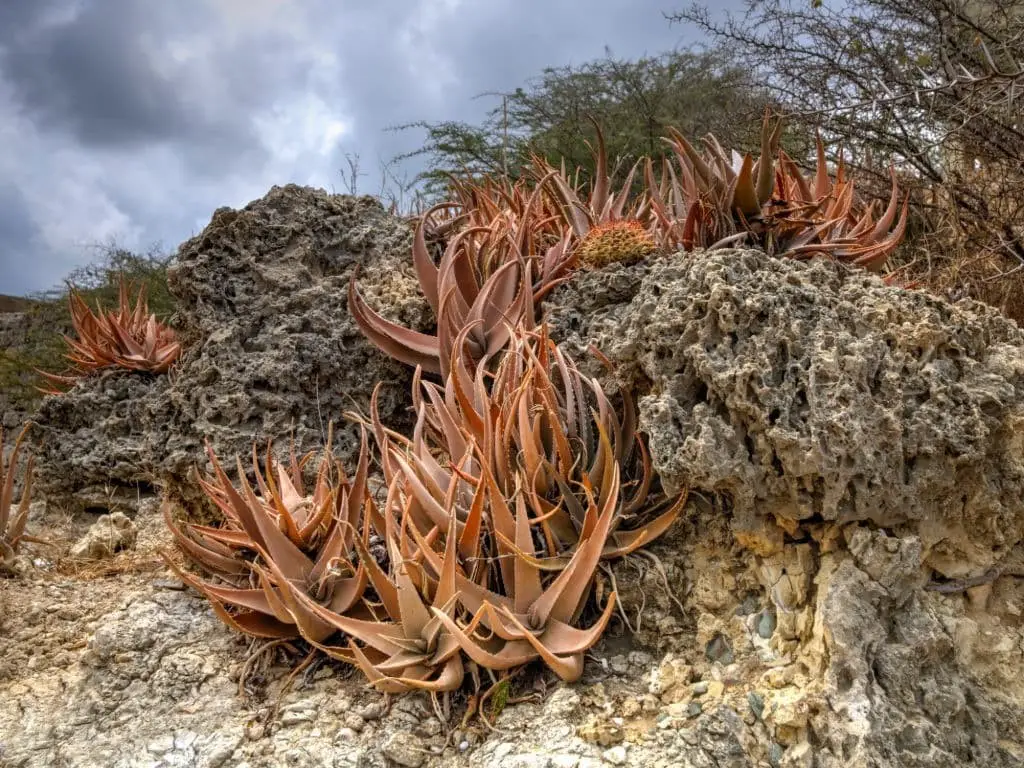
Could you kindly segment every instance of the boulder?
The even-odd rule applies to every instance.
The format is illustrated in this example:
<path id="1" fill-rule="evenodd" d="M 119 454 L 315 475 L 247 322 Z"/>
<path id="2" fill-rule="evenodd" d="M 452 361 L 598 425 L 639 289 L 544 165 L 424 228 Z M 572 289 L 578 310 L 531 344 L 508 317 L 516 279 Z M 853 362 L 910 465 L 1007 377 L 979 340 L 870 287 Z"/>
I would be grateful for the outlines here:
<path id="1" fill-rule="evenodd" d="M 389 358 L 367 341 L 348 313 L 347 290 L 350 278 L 358 273 L 360 285 L 370 301 L 385 308 L 390 319 L 421 329 L 433 318 L 420 292 L 411 264 L 411 227 L 386 212 L 375 198 L 332 195 L 322 191 L 291 185 L 275 189 L 243 210 L 218 209 L 202 234 L 182 244 L 167 281 L 178 302 L 175 325 L 189 349 L 171 376 L 172 417 L 167 450 L 160 463 L 161 474 L 168 484 L 176 483 L 200 457 L 203 440 L 208 440 L 219 456 L 228 459 L 251 452 L 253 439 L 285 446 L 292 435 L 300 452 L 322 447 L 331 421 L 336 422 L 336 447 L 344 458 L 358 450 L 358 430 L 341 418 L 346 411 L 368 412 L 369 399 L 378 381 L 383 384 L 379 399 L 381 417 L 397 426 L 407 425 L 411 369 Z"/>
<path id="2" fill-rule="evenodd" d="M 1019 610 L 1024 600 L 1024 332 L 989 307 L 968 301 L 953 305 L 826 261 L 800 264 L 745 250 L 671 257 L 579 275 L 550 299 L 548 310 L 554 337 L 612 392 L 627 387 L 639 401 L 641 429 L 649 438 L 655 468 L 668 490 L 693 489 L 687 514 L 637 562 L 616 566 L 619 602 L 640 643 L 669 652 L 652 690 L 665 708 L 657 738 L 637 764 L 667 765 L 675 754 L 688 754 L 696 764 L 762 764 L 794 766 L 900 766 L 1019 765 L 1024 756 L 1024 690 Z M 662 690 L 665 668 L 711 682 Z M 700 728 L 724 716 L 731 726 L 702 741 Z M 615 367 L 586 352 L 593 344 Z M 716 681 L 725 698 L 708 701 Z"/>
<path id="3" fill-rule="evenodd" d="M 104 560 L 112 558 L 117 552 L 134 548 L 139 532 L 134 522 L 121 512 L 115 512 L 111 514 L 101 515 L 82 538 L 71 547 L 70 557 L 80 560 Z"/>
<path id="4" fill-rule="evenodd" d="M 1004 558 L 1024 536 L 1024 331 L 989 307 L 968 301 L 953 305 L 924 293 L 888 287 L 878 278 L 825 260 L 808 263 L 777 259 L 753 251 L 723 251 L 702 255 L 669 257 L 640 265 L 581 274 L 552 298 L 549 314 L 554 334 L 577 358 L 587 358 L 591 373 L 604 373 L 587 349 L 593 343 L 617 367 L 608 388 L 629 387 L 639 401 L 641 419 L 661 481 L 670 491 L 688 487 L 720 495 L 730 506 L 735 534 L 761 555 L 779 553 L 787 536 L 857 521 L 920 537 L 924 562 L 951 579 L 983 572 Z"/>
<path id="5" fill-rule="evenodd" d="M 363 294 L 392 319 L 420 329 L 432 322 L 429 307 L 421 297 L 410 260 L 411 230 L 405 221 L 388 214 L 374 198 L 333 195 L 310 188 L 291 185 L 275 188 L 240 210 L 218 209 L 204 231 L 181 245 L 167 280 L 177 302 L 173 323 L 186 347 L 183 355 L 167 377 L 109 370 L 81 381 L 68 394 L 46 398 L 36 419 L 39 448 L 39 489 L 49 500 L 70 509 L 109 509 L 115 497 L 133 498 L 158 486 L 182 499 L 196 498 L 191 468 L 206 464 L 203 445 L 207 441 L 226 464 L 250 454 L 254 441 L 285 449 L 293 436 L 299 452 L 321 448 L 332 420 L 337 424 L 335 445 L 344 458 L 358 448 L 358 430 L 342 419 L 345 411 L 366 411 L 373 388 L 381 381 L 380 408 L 382 418 L 399 427 L 409 422 L 406 407 L 412 371 L 370 346 L 348 314 L 346 294 L 349 278 L 358 273 Z"/>

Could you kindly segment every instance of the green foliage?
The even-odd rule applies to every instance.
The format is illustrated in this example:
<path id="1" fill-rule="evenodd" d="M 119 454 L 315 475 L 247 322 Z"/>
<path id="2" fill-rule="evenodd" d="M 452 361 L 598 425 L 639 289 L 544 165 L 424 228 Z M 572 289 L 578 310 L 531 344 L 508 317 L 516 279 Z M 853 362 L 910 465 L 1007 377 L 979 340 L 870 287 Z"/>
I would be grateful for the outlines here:
<path id="1" fill-rule="evenodd" d="M 510 698 L 511 688 L 511 684 L 509 678 L 504 678 L 495 684 L 490 702 L 490 715 L 492 720 L 497 718 L 506 707 Z"/>
<path id="2" fill-rule="evenodd" d="M 429 193 L 443 194 L 449 174 L 501 175 L 517 179 L 535 152 L 557 168 L 563 162 L 570 171 L 578 167 L 585 182 L 593 172 L 593 155 L 587 143 L 596 140 L 592 117 L 602 126 L 612 164 L 625 169 L 643 155 L 657 159 L 670 153 L 662 139 L 670 125 L 693 137 L 712 132 L 728 146 L 746 146 L 756 139 L 756 132 L 751 130 L 770 101 L 765 91 L 753 87 L 747 69 L 735 64 L 723 52 L 676 51 L 636 60 L 614 59 L 609 52 L 604 58 L 575 67 L 547 68 L 524 88 L 497 95 L 499 102 L 480 125 L 458 122 L 415 122 L 396 129 L 420 128 L 427 132 L 423 149 L 400 157 L 427 156 L 428 168 L 421 176 Z"/>
<path id="3" fill-rule="evenodd" d="M 42 396 L 37 387 L 43 384 L 35 371 L 60 372 L 66 368 L 64 335 L 72 332 L 68 300 L 69 287 L 76 287 L 90 306 L 115 307 L 118 301 L 118 277 L 122 274 L 137 288 L 142 284 L 147 285 L 150 310 L 161 320 L 166 321 L 174 312 L 174 300 L 167 287 L 166 272 L 172 258 L 154 251 L 138 254 L 113 245 L 104 247 L 98 259 L 69 273 L 61 286 L 35 294 L 23 310 L 27 316 L 27 338 L 24 346 L 0 351 L 0 398 L 8 408 L 30 411 Z"/>

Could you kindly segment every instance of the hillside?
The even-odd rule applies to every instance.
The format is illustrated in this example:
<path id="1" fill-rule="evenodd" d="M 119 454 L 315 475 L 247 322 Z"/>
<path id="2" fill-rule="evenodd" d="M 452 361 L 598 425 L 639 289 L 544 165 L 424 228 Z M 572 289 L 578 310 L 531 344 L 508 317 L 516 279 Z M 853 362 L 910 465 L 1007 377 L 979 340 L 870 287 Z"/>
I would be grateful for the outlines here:
<path id="1" fill-rule="evenodd" d="M 23 312 L 31 308 L 36 302 L 33 300 L 22 297 L 4 295 L 0 295 L 0 313 L 8 313 Z"/>

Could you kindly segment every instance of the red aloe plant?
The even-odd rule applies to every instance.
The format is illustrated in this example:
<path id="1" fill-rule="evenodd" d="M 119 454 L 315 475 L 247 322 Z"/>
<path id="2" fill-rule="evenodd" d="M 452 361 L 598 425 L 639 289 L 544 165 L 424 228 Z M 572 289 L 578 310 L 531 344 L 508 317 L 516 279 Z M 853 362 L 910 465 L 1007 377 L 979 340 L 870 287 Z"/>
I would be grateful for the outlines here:
<path id="1" fill-rule="evenodd" d="M 167 372 L 180 355 L 181 347 L 173 330 L 159 321 L 149 312 L 145 285 L 141 285 L 133 308 L 130 300 L 128 284 L 122 276 L 119 283 L 119 304 L 116 311 L 105 311 L 98 305 L 95 313 L 89 308 L 80 294 L 72 288 L 69 293 L 69 304 L 73 328 L 77 338 L 63 337 L 69 348 L 67 357 L 73 365 L 71 370 L 63 374 L 40 373 L 56 388 L 46 391 L 50 394 L 60 394 L 59 387 L 70 385 L 98 370 L 110 367 L 160 374 Z"/>
<path id="2" fill-rule="evenodd" d="M 766 115 L 762 131 L 760 156 L 755 160 L 750 155 L 728 154 L 712 135 L 705 138 L 703 154 L 676 130 L 671 131 L 676 164 L 665 160 L 661 180 L 656 182 L 650 160 L 646 167 L 647 191 L 656 223 L 655 231 L 663 246 L 687 249 L 712 249 L 751 240 L 767 252 L 793 258 L 806 258 L 812 255 L 830 255 L 844 262 L 869 269 L 880 270 L 905 233 L 908 204 L 906 200 L 900 213 L 895 173 L 890 203 L 877 222 L 874 217 L 874 204 L 862 205 L 855 196 L 853 184 L 845 178 L 845 170 L 840 163 L 834 183 L 828 173 L 823 144 L 817 138 L 817 163 L 813 177 L 806 179 L 794 161 L 778 147 L 782 121 L 772 122 Z"/>
<path id="3" fill-rule="evenodd" d="M 480 359 L 493 356 L 505 346 L 509 337 L 508 329 L 523 320 L 534 321 L 535 303 L 564 279 L 570 265 L 567 235 L 548 248 L 542 257 L 534 258 L 524 251 L 534 239 L 529 224 L 515 227 L 500 218 L 489 226 L 474 226 L 461 230 L 451 238 L 438 264 L 434 263 L 427 246 L 423 222 L 418 226 L 414 240 L 413 259 L 421 288 L 437 319 L 436 335 L 421 333 L 388 321 L 369 307 L 358 291 L 354 276 L 349 285 L 349 308 L 355 321 L 369 340 L 388 354 L 403 362 L 447 377 L 455 342 L 465 328 L 473 329 L 463 339 L 464 349 L 457 359 L 472 370 Z M 523 217 L 529 219 L 532 204 L 528 204 Z"/>
<path id="4" fill-rule="evenodd" d="M 5 468 L 4 439 L 3 428 L 0 426 L 0 573 L 10 570 L 20 545 L 24 541 L 40 541 L 25 534 L 31 497 L 34 458 L 29 455 L 24 470 L 24 483 L 19 504 L 14 508 L 14 484 L 18 467 L 18 460 L 28 428 L 27 424 L 19 433 Z"/>

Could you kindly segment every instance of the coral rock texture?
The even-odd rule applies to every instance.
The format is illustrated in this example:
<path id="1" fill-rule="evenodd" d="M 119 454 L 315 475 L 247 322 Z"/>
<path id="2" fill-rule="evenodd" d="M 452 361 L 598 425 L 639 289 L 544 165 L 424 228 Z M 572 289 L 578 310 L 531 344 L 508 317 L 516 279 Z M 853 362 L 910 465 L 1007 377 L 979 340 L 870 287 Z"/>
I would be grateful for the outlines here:
<path id="1" fill-rule="evenodd" d="M 145 572 L 82 581 L 40 570 L 16 585 L 0 583 L 5 651 L 0 658 L 0 760 L 17 765 L 284 765 L 590 768 L 606 765 L 826 768 L 1020 766 L 1024 758 L 1024 437 L 1024 332 L 994 311 L 969 301 L 952 305 L 825 261 L 799 264 L 744 250 L 664 257 L 580 273 L 546 302 L 553 337 L 612 393 L 627 388 L 637 400 L 656 469 L 668 489 L 693 488 L 685 515 L 646 551 L 611 564 L 622 618 L 591 652 L 581 682 L 552 688 L 528 673 L 514 682 L 518 702 L 492 714 L 497 731 L 460 723 L 458 707 L 443 726 L 427 696 L 402 696 L 387 707 L 383 697 L 332 665 L 306 669 L 277 704 L 289 672 L 279 665 L 247 669 L 245 644 L 217 622 L 205 601 Z M 408 265 L 408 230 L 370 201 L 287 187 L 240 211 L 218 211 L 205 233 L 183 245 L 171 285 L 181 301 L 177 325 L 192 346 L 169 379 L 107 374 L 45 403 L 43 468 L 53 489 L 63 473 L 69 495 L 91 483 L 180 482 L 208 435 L 220 454 L 247 450 L 251 439 L 285 435 L 293 422 L 302 448 L 318 445 L 322 420 L 365 401 L 377 378 L 387 383 L 381 416 L 401 427 L 410 373 L 364 343 L 344 309 L 344 285 L 358 265 L 362 292 L 383 313 L 414 328 L 430 320 Z M 167 540 L 159 518 L 139 512 L 139 561 Z M 588 352 L 593 343 L 613 366 Z"/>
<path id="2" fill-rule="evenodd" d="M 639 639 L 669 651 L 650 688 L 672 718 L 742 717 L 743 724 L 732 729 L 748 760 L 718 763 L 808 766 L 896 766 L 1018 765 L 1024 755 L 1024 684 L 1015 673 L 1024 663 L 1022 555 L 1024 532 L 1024 332 L 989 308 L 965 301 L 955 306 L 825 261 L 801 263 L 736 251 L 664 259 L 582 275 L 553 297 L 549 310 L 555 338 L 579 357 L 594 343 L 616 367 L 606 378 L 609 390 L 627 386 L 640 398 L 640 428 L 648 434 L 656 469 L 670 489 L 688 486 L 699 492 L 689 517 L 651 547 L 664 575 L 652 568 L 619 568 L 620 600 L 625 613 L 644 620 Z M 678 669 L 713 682 L 665 688 Z M 719 679 L 728 706 L 708 709 L 708 693 Z M 671 738 L 656 755 L 674 754 Z M 992 583 L 956 582 L 970 575 Z M 605 367 L 593 358 L 594 374 Z"/>
<path id="3" fill-rule="evenodd" d="M 354 429 L 340 421 L 344 410 L 366 410 L 374 384 L 384 382 L 380 400 L 381 416 L 398 425 L 408 419 L 405 408 L 411 372 L 370 345 L 349 317 L 345 295 L 349 278 L 358 270 L 363 294 L 391 318 L 417 328 L 430 322 L 430 312 L 420 295 L 410 262 L 411 228 L 385 211 L 376 199 L 334 195 L 292 185 L 277 187 L 241 210 L 218 209 L 203 233 L 182 244 L 169 275 L 169 285 L 177 301 L 173 322 L 187 350 L 167 378 L 113 371 L 80 382 L 70 393 L 45 400 L 39 414 L 40 490 L 52 500 L 72 508 L 109 508 L 108 497 L 129 496 L 158 483 L 173 492 L 187 492 L 191 467 L 205 463 L 204 440 L 225 460 L 250 453 L 253 440 L 285 445 L 293 433 L 300 452 L 322 446 L 330 419 L 339 423 L 336 444 L 343 455 L 353 447 Z"/>
<path id="4" fill-rule="evenodd" d="M 1001 560 L 1024 536 L 1024 332 L 995 311 L 976 303 L 949 304 L 923 293 L 887 287 L 877 278 L 824 261 L 806 263 L 776 259 L 745 250 L 665 258 L 645 265 L 584 274 L 552 300 L 553 333 L 580 357 L 592 342 L 617 365 L 616 381 L 638 389 L 643 428 L 649 435 L 656 468 L 668 488 L 687 486 L 724 495 L 732 505 L 736 531 L 764 555 L 779 551 L 785 534 L 794 534 L 802 525 L 860 522 L 920 535 L 925 563 L 949 578 L 979 573 Z"/>

